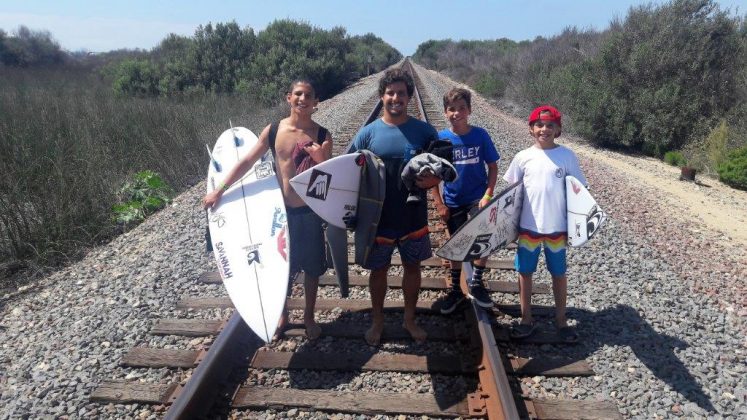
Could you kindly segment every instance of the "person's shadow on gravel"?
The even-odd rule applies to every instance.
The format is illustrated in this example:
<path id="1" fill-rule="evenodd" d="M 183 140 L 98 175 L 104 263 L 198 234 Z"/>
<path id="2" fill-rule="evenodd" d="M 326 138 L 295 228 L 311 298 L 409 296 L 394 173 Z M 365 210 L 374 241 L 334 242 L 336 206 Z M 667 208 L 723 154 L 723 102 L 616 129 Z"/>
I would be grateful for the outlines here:
<path id="1" fill-rule="evenodd" d="M 689 347 L 688 343 L 682 339 L 657 332 L 646 320 L 641 317 L 635 308 L 625 305 L 618 305 L 596 312 L 575 308 L 568 308 L 568 316 L 578 322 L 577 328 L 580 336 L 579 358 L 586 358 L 594 351 L 604 346 L 629 347 L 635 355 L 656 377 L 665 382 L 674 390 L 709 413 L 715 413 L 715 409 L 702 387 L 675 353 L 675 349 L 681 351 Z M 619 369 L 629 369 L 625 365 Z M 659 400 L 665 396 L 654 397 Z M 703 355 L 710 358 L 715 355 Z M 630 375 L 637 375 L 633 370 Z"/>

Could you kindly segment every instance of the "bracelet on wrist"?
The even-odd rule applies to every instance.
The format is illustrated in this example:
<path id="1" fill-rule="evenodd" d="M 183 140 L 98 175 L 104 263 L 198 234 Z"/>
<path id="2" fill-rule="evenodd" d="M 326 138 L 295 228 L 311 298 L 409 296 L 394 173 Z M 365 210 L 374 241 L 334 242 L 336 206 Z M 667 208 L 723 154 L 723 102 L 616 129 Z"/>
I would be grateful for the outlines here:
<path id="1" fill-rule="evenodd" d="M 483 199 L 490 200 L 492 199 L 492 195 L 486 194 L 483 197 Z"/>
<path id="2" fill-rule="evenodd" d="M 225 183 L 226 182 L 221 182 L 217 187 L 217 189 L 219 189 L 223 191 L 224 192 L 228 190 L 230 186 Z"/>

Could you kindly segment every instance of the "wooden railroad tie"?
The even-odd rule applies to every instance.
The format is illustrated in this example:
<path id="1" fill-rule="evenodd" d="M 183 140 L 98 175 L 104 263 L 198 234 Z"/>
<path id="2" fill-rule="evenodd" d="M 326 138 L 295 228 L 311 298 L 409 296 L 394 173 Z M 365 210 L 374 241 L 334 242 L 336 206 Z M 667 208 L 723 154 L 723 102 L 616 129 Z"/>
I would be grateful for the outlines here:
<path id="1" fill-rule="evenodd" d="M 487 283 L 488 288 L 491 292 L 519 294 L 518 282 L 514 281 L 504 281 L 488 280 Z M 450 280 L 445 276 L 440 278 L 423 277 L 421 281 L 421 289 L 430 290 L 444 290 L 449 287 L 446 282 Z M 222 282 L 219 274 L 216 270 L 202 273 L 197 281 L 204 283 L 218 284 Z M 349 275 L 349 286 L 365 287 L 369 286 L 369 276 Z M 337 280 L 335 275 L 328 274 L 320 276 L 319 283 L 320 286 L 337 286 Z M 547 294 L 551 293 L 551 286 L 546 283 L 533 284 L 532 290 L 532 294 Z M 395 288 L 402 288 L 402 276 L 388 276 L 388 287 Z M 303 284 L 303 277 L 299 276 L 294 283 Z"/>

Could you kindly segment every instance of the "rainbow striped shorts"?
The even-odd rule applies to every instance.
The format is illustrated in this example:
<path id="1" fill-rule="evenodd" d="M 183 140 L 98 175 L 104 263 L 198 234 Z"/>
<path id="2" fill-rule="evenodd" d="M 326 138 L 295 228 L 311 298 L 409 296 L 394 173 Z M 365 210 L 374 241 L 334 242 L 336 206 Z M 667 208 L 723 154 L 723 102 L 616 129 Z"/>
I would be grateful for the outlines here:
<path id="1" fill-rule="evenodd" d="M 520 273 L 528 274 L 535 272 L 538 262 L 541 249 L 544 248 L 545 259 L 548 270 L 552 276 L 563 276 L 566 272 L 566 252 L 567 232 L 558 232 L 547 234 L 542 234 L 520 228 L 518 240 L 518 248 L 515 259 L 515 268 Z"/>

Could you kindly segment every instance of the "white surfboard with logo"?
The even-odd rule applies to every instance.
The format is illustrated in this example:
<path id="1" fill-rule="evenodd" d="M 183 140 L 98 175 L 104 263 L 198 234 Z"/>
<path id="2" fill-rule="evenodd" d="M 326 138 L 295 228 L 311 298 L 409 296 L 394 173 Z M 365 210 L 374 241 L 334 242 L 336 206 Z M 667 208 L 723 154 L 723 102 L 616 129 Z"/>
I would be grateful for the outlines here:
<path id="1" fill-rule="evenodd" d="M 353 216 L 357 214 L 357 208 L 362 168 L 364 164 L 359 153 L 353 153 L 338 156 L 322 162 L 290 179 L 290 184 L 305 203 L 318 215 L 325 221 L 334 226 L 345 229 L 344 217 L 348 215 Z"/>
<path id="2" fill-rule="evenodd" d="M 470 261 L 481 258 L 486 257 L 497 250 L 505 247 L 517 239 L 524 191 L 522 182 L 517 182 L 496 195 L 488 204 L 473 215 L 460 229 L 456 231 L 444 245 L 436 251 L 436 255 L 454 261 Z"/>
<path id="3" fill-rule="evenodd" d="M 210 235 L 218 268 L 226 289 L 237 311 L 252 330 L 266 342 L 270 342 L 275 332 L 285 304 L 288 284 L 290 239 L 287 232 L 286 213 L 282 194 L 273 168 L 272 155 L 268 154 L 253 166 L 241 180 L 236 182 L 223 194 L 217 206 L 208 211 Z M 258 142 L 258 138 L 247 128 L 239 127 L 227 130 L 220 135 L 212 151 L 206 191 L 211 192 L 221 183 L 227 174 Z"/>
<path id="4" fill-rule="evenodd" d="M 567 223 L 568 241 L 568 245 L 574 247 L 580 247 L 590 240 L 602 226 L 606 220 L 606 213 L 601 209 L 588 191 L 578 179 L 570 175 L 565 176 L 566 186 Z"/>

